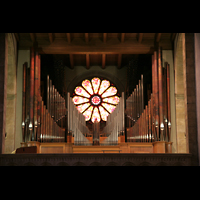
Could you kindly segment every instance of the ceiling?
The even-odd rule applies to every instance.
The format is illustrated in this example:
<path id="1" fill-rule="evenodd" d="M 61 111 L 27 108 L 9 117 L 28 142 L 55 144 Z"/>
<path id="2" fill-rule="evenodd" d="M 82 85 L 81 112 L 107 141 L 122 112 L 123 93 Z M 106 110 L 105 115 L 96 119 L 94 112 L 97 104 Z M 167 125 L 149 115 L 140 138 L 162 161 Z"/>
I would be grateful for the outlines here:
<path id="1" fill-rule="evenodd" d="M 163 50 L 169 50 L 173 49 L 173 43 L 176 33 L 15 33 L 16 38 L 18 42 L 18 50 L 30 49 L 33 45 L 39 54 L 61 54 L 66 57 L 69 61 L 69 67 L 73 68 L 78 65 L 82 65 L 89 69 L 91 65 L 100 65 L 103 69 L 108 65 L 115 65 L 120 69 L 127 61 L 131 59 L 134 54 L 153 54 L 153 51 L 159 46 L 161 46 Z"/>

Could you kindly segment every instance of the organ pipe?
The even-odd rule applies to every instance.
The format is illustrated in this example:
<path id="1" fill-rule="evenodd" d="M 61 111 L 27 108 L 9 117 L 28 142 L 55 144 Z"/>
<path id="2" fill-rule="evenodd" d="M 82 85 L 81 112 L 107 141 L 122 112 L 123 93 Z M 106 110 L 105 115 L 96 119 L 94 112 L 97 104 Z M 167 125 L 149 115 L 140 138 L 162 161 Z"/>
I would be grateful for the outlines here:
<path id="1" fill-rule="evenodd" d="M 22 138 L 23 142 L 33 141 L 48 142 L 62 142 L 66 141 L 65 137 L 66 121 L 67 116 L 66 115 L 65 100 L 59 93 L 56 89 L 49 77 L 49 74 L 47 77 L 47 87 L 46 91 L 47 96 L 46 101 L 46 106 L 42 98 L 40 88 L 41 80 L 40 82 L 41 76 L 41 64 L 40 55 L 31 48 L 31 58 L 30 71 L 27 67 L 27 63 L 24 63 L 23 68 L 23 87 L 22 89 L 23 93 L 22 100 Z"/>
<path id="2" fill-rule="evenodd" d="M 161 63 L 161 48 L 159 48 L 157 53 L 156 50 L 152 56 L 152 90 L 151 97 L 145 107 L 142 104 L 143 98 L 140 97 L 143 95 L 143 91 L 139 92 L 139 97 L 140 101 L 138 101 L 138 84 L 129 98 L 126 99 L 126 103 L 132 99 L 132 106 L 131 110 L 133 110 L 133 122 L 134 120 L 133 126 L 127 128 L 127 142 L 146 142 L 161 141 L 165 141 L 170 142 L 171 136 L 171 123 L 170 100 L 170 86 L 169 65 L 167 62 L 164 68 Z M 134 121 L 135 113 L 135 109 L 138 112 L 139 107 L 143 108 L 142 113 L 139 114 L 140 117 Z M 143 76 L 139 82 L 139 86 L 141 83 L 141 89 L 143 86 Z M 128 115 L 127 118 L 129 121 L 130 117 Z M 127 115 L 130 113 L 126 112 Z M 127 111 L 130 109 L 128 107 Z M 129 124 L 131 123 L 126 123 Z"/>

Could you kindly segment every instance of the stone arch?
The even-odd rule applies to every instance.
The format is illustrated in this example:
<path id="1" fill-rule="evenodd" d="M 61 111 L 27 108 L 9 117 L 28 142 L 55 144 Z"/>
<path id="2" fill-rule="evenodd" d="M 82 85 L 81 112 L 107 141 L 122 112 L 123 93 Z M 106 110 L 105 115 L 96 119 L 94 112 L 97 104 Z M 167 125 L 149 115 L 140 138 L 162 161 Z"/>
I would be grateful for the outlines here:
<path id="1" fill-rule="evenodd" d="M 103 71 L 97 70 L 92 70 L 91 68 L 91 70 L 84 72 L 76 76 L 70 83 L 67 89 L 67 90 L 71 95 L 74 91 L 74 89 L 77 84 L 83 80 L 87 78 L 93 78 L 95 76 L 104 78 L 108 80 L 109 80 L 114 83 L 114 84 L 117 88 L 120 95 L 124 91 L 124 87 L 120 80 L 115 76 L 113 74 L 107 73 Z"/>

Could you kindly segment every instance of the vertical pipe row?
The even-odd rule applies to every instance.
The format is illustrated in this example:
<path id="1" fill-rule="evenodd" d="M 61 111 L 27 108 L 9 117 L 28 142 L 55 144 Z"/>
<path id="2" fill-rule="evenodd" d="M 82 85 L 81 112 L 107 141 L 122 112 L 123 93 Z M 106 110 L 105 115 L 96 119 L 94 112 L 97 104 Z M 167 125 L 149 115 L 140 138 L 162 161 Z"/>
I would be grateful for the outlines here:
<path id="1" fill-rule="evenodd" d="M 153 142 L 151 141 L 170 141 L 171 135 L 171 123 L 170 100 L 170 84 L 169 69 L 169 65 L 167 62 L 163 68 L 161 58 L 161 49 L 160 46 L 157 53 L 156 50 L 152 56 L 152 92 L 151 97 L 144 109 L 142 113 L 140 113 L 140 117 L 135 120 L 133 127 L 127 127 L 127 135 L 129 139 L 128 141 Z M 133 119 L 136 115 L 135 114 L 136 111 L 138 118 L 138 109 L 143 107 L 143 98 L 140 97 L 143 95 L 142 89 L 143 85 L 143 77 L 141 77 L 141 81 L 139 81 L 139 86 L 137 85 L 132 94 L 133 104 L 132 102 L 133 108 Z M 126 101 L 130 100 L 128 98 Z M 140 86 L 141 83 L 141 88 Z"/>

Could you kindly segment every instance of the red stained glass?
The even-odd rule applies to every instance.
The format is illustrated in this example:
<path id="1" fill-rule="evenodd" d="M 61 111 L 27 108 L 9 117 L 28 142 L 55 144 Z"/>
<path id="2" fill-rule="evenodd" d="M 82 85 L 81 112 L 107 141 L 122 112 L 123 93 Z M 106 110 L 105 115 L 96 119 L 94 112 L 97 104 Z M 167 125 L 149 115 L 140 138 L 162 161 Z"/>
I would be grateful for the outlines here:
<path id="1" fill-rule="evenodd" d="M 93 91 L 92 86 L 89 80 L 85 79 L 87 80 L 84 80 L 82 83 L 82 85 L 92 96 L 94 92 Z"/>
<path id="2" fill-rule="evenodd" d="M 92 84 L 95 95 L 97 93 L 100 85 L 100 79 L 98 78 L 93 78 L 92 80 Z"/>
<path id="3" fill-rule="evenodd" d="M 96 119 L 99 123 L 100 121 L 100 115 L 97 107 L 95 107 L 92 115 L 92 119 L 91 119 L 94 124 L 94 122 Z"/>
<path id="4" fill-rule="evenodd" d="M 80 87 L 76 87 L 75 89 L 75 93 L 78 95 L 85 96 L 83 97 L 88 97 L 89 99 L 90 95 L 85 91 L 85 89 L 79 86 Z"/>
<path id="5" fill-rule="evenodd" d="M 116 87 L 112 86 L 108 80 L 104 80 L 102 81 L 98 78 L 96 77 L 91 80 L 86 79 L 82 82 L 82 86 L 79 86 L 75 88 L 75 94 L 81 96 L 74 96 L 72 100 L 73 100 L 74 104 L 77 105 L 77 109 L 85 116 L 85 120 L 87 121 L 91 120 L 93 123 L 97 118 L 97 121 L 104 120 L 102 121 L 107 121 L 108 114 L 113 112 L 116 106 L 119 102 L 119 97 L 117 96 L 112 96 L 117 94 L 117 90 Z M 96 94 L 98 95 L 93 95 Z M 115 105 L 110 105 L 113 104 Z"/>
<path id="6" fill-rule="evenodd" d="M 115 87 L 111 86 L 110 88 L 105 91 L 102 95 L 102 98 L 108 97 L 116 94 L 117 93 L 117 89 Z"/>

